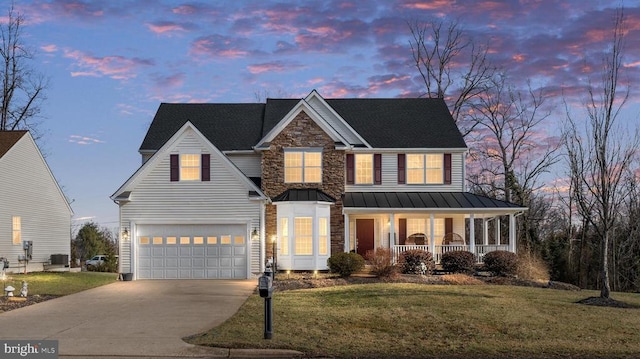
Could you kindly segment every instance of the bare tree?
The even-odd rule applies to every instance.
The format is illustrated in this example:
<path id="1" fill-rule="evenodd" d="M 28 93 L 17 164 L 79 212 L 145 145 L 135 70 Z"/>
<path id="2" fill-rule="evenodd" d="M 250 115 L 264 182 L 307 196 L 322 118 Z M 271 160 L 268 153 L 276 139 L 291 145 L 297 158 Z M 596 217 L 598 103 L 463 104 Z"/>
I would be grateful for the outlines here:
<path id="1" fill-rule="evenodd" d="M 38 74 L 28 65 L 33 58 L 31 50 L 22 42 L 22 27 L 24 20 L 22 15 L 14 11 L 13 5 L 10 6 L 5 23 L 0 23 L 0 62 L 0 78 L 2 89 L 0 101 L 0 130 L 15 130 L 26 129 L 35 131 L 37 123 L 36 119 L 40 112 L 40 106 L 45 97 L 46 80 L 42 75 Z"/>
<path id="2" fill-rule="evenodd" d="M 484 92 L 497 68 L 490 64 L 487 58 L 488 46 L 479 46 L 471 39 L 466 37 L 463 30 L 457 21 L 444 22 L 440 20 L 428 23 L 420 22 L 408 23 L 413 38 L 410 42 L 414 63 L 424 83 L 426 91 L 423 95 L 432 98 L 443 98 L 447 100 L 453 117 L 463 136 L 467 136 L 476 125 L 467 114 L 470 102 Z"/>
<path id="3" fill-rule="evenodd" d="M 496 74 L 484 92 L 472 106 L 474 121 L 477 125 L 473 140 L 475 146 L 472 155 L 476 164 L 478 176 L 468 179 L 474 187 L 485 188 L 486 193 L 492 193 L 501 197 L 506 201 L 527 205 L 531 199 L 531 194 L 541 186 L 537 183 L 540 176 L 559 160 L 560 142 L 541 132 L 545 121 L 551 113 L 543 107 L 546 99 L 543 93 L 534 91 L 529 84 L 526 92 L 517 90 L 507 84 L 507 77 L 503 74 Z"/>
<path id="4" fill-rule="evenodd" d="M 640 143 L 637 130 L 631 135 L 618 125 L 619 115 L 629 96 L 629 86 L 620 82 L 620 73 L 623 69 L 622 63 L 625 31 L 623 10 L 619 10 L 615 17 L 610 48 L 603 58 L 601 87 L 594 86 L 590 81 L 587 87 L 586 119 L 583 131 L 568 109 L 565 132 L 567 156 L 572 183 L 572 193 L 578 213 L 583 219 L 596 233 L 600 242 L 600 262 L 601 298 L 610 298 L 609 261 L 609 248 L 618 216 L 618 211 L 629 193 L 623 189 L 626 176 L 630 175 L 630 168 L 634 159 L 634 152 Z"/>

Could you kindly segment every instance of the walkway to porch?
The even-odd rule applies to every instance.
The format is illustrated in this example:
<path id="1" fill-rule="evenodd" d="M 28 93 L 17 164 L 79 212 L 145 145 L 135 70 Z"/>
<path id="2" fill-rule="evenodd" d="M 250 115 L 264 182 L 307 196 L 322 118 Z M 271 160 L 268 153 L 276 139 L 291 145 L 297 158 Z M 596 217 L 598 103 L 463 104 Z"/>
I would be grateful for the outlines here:
<path id="1" fill-rule="evenodd" d="M 496 250 L 509 251 L 509 245 L 503 244 L 499 245 L 476 245 L 472 248 L 468 245 L 434 245 L 433 258 L 436 264 L 440 264 L 441 259 L 443 254 L 452 251 L 468 251 L 474 253 L 477 263 L 483 263 L 483 258 L 485 254 Z M 431 249 L 429 245 L 392 245 L 392 258 L 396 264 L 400 258 L 400 254 L 406 251 L 418 249 L 431 252 Z"/>

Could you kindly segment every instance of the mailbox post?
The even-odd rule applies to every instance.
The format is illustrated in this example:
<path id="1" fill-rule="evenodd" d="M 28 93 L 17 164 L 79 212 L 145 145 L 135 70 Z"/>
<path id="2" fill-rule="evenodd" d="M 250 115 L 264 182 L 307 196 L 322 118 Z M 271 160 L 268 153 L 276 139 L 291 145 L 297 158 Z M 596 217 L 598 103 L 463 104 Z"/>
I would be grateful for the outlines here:
<path id="1" fill-rule="evenodd" d="M 266 270 L 263 275 L 258 278 L 258 285 L 259 295 L 263 298 L 265 298 L 264 311 L 264 339 L 271 339 L 273 334 L 273 327 L 272 318 L 273 320 L 272 302 L 273 282 L 270 271 Z"/>

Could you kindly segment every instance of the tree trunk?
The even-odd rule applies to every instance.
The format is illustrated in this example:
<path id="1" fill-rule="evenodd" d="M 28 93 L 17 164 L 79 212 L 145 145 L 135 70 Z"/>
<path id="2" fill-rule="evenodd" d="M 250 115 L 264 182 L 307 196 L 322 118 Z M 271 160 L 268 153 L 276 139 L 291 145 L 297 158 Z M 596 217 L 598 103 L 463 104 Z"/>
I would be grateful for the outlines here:
<path id="1" fill-rule="evenodd" d="M 609 234 L 610 233 L 605 233 L 604 237 L 601 242 L 602 257 L 601 266 L 601 276 L 602 284 L 600 296 L 602 298 L 610 298 L 610 285 L 609 281 L 608 260 Z"/>

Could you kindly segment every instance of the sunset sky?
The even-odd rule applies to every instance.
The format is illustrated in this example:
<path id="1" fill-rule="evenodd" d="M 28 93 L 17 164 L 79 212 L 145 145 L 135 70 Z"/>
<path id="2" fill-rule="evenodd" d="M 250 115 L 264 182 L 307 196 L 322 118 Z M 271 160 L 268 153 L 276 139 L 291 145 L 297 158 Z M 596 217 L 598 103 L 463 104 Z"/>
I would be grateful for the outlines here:
<path id="1" fill-rule="evenodd" d="M 75 225 L 91 220 L 112 228 L 118 227 L 118 208 L 108 197 L 140 166 L 139 146 L 160 102 L 254 102 L 265 97 L 303 97 L 316 88 L 324 98 L 353 97 L 417 97 L 424 91 L 411 57 L 409 22 L 448 18 L 457 20 L 474 41 L 489 45 L 491 62 L 506 70 L 514 86 L 523 86 L 528 81 L 553 96 L 557 109 L 549 120 L 549 131 L 563 120 L 562 94 L 572 103 L 579 104 L 584 98 L 584 85 L 601 67 L 602 52 L 609 43 L 615 9 L 624 4 L 628 30 L 624 62 L 625 77 L 640 86 L 640 1 L 570 0 L 471 1 L 352 0 L 279 2 L 266 0 L 252 1 L 183 1 L 141 0 L 137 1 L 15 0 L 15 9 L 27 20 L 23 29 L 24 42 L 35 50 L 36 55 L 31 65 L 49 79 L 47 99 L 43 106 L 42 149 L 53 172 L 72 203 Z M 638 123 L 639 86 L 632 89 L 632 97 L 623 118 L 630 123 Z M 0 15 L 5 16 L 11 1 L 1 0 Z"/>

